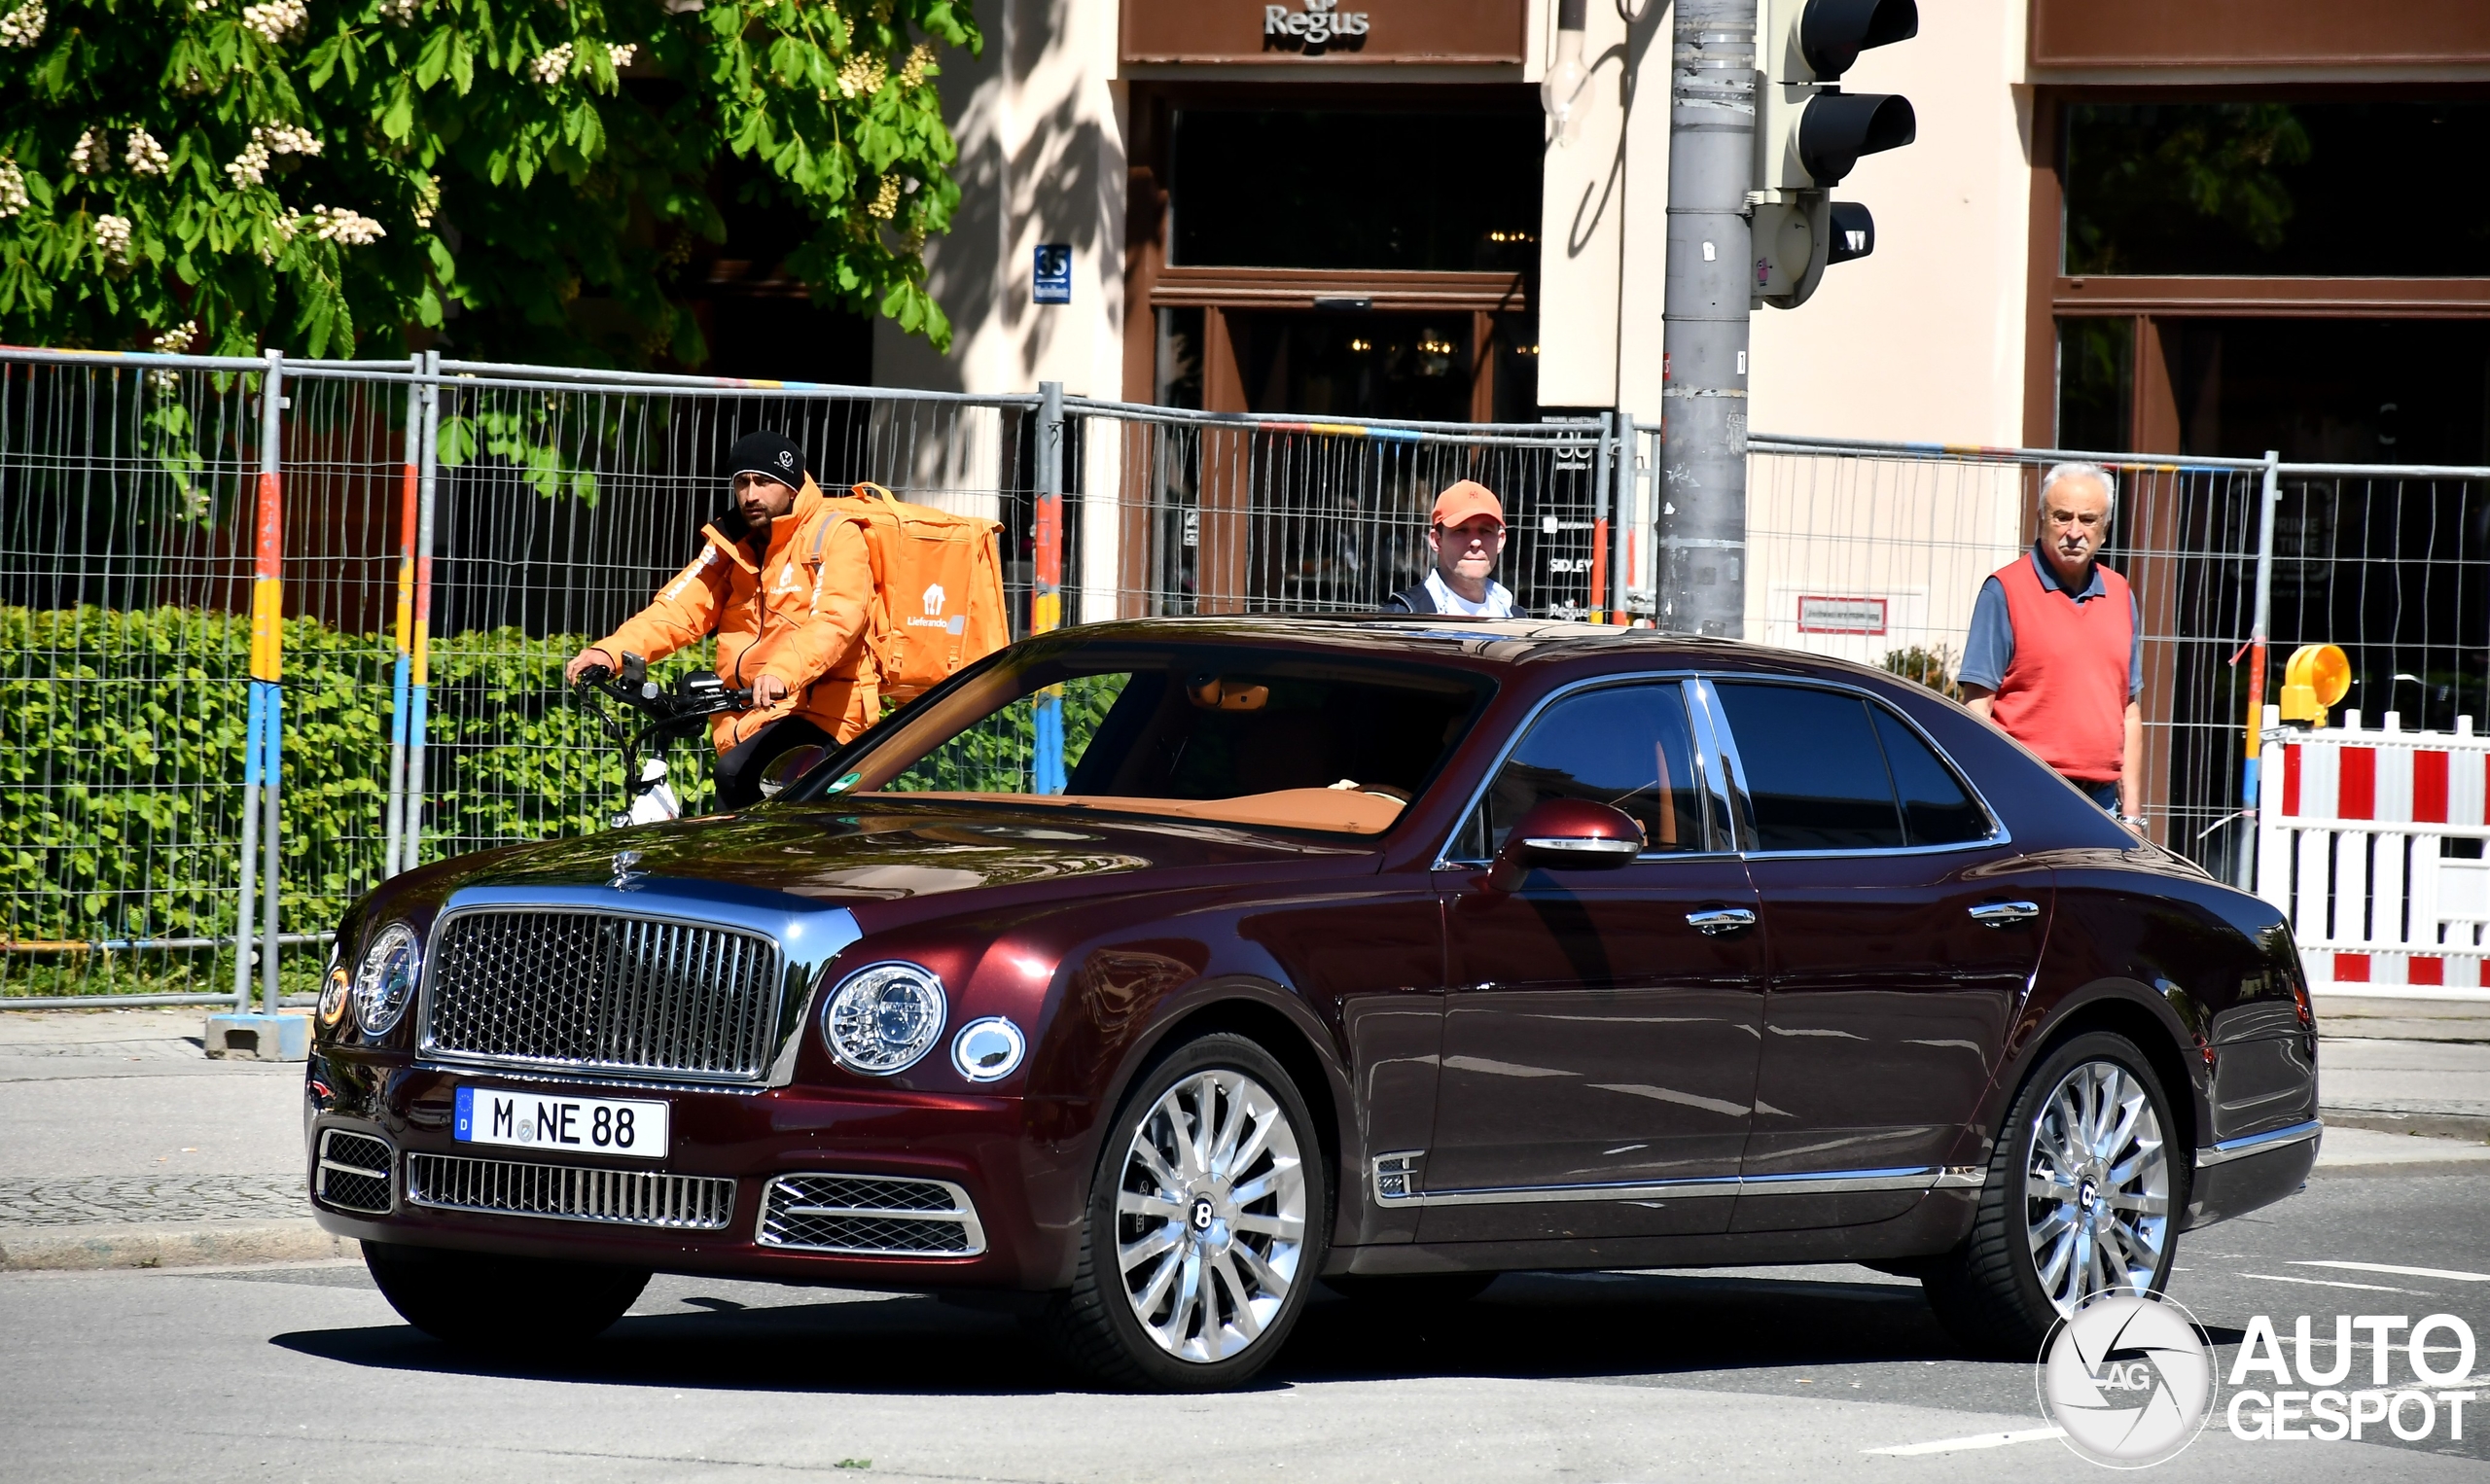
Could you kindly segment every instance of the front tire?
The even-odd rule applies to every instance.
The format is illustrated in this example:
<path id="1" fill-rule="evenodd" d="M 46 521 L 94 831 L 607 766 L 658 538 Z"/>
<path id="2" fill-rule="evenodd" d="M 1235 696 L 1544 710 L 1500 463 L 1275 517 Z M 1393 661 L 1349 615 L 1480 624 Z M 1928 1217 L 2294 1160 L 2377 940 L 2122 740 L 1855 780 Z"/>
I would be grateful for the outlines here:
<path id="1" fill-rule="evenodd" d="M 409 1324 L 441 1340 L 463 1348 L 497 1351 L 573 1344 L 592 1338 L 618 1321 L 639 1297 L 651 1276 L 648 1271 L 365 1241 L 362 1245 L 367 1267 L 387 1301 Z"/>
<path id="2" fill-rule="evenodd" d="M 1938 1316 L 1957 1338 L 1981 1352 L 2021 1357 L 2034 1354 L 2052 1324 L 2101 1293 L 2159 1293 L 2172 1271 L 2188 1166 L 2165 1142 L 2178 1128 L 2159 1078 L 2134 1043 L 2114 1033 L 2091 1033 L 2073 1039 L 2043 1061 L 2019 1091 L 1996 1144 L 1971 1236 L 1922 1278 Z"/>
<path id="3" fill-rule="evenodd" d="M 1050 1304 L 1043 1326 L 1062 1358 L 1093 1379 L 1117 1388 L 1207 1392 L 1241 1385 L 1270 1361 L 1301 1313 L 1322 1263 L 1331 1210 L 1328 1181 L 1312 1119 L 1290 1076 L 1266 1050 L 1243 1037 L 1219 1032 L 1183 1044 L 1141 1078 L 1107 1132 L 1092 1188 L 1074 1286 Z"/>

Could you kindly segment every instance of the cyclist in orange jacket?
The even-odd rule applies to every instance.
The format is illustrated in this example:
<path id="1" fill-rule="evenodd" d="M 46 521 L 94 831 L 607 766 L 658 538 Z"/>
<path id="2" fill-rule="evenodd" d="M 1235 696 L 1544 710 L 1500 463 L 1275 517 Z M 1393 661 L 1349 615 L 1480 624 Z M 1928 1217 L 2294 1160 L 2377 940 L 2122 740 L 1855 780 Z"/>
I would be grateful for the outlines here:
<path id="1" fill-rule="evenodd" d="M 755 708 L 712 719 L 713 741 L 718 750 L 719 808 L 738 809 L 757 801 L 765 764 L 797 746 L 844 744 L 879 719 L 878 672 L 866 635 L 874 582 L 862 519 L 833 510 L 807 472 L 802 450 L 781 433 L 750 433 L 732 446 L 728 467 L 734 505 L 703 529 L 704 548 L 642 612 L 567 662 L 564 678 L 572 683 L 591 663 L 616 671 L 626 650 L 653 660 L 717 635 L 716 670 L 729 687 L 753 690 Z"/>

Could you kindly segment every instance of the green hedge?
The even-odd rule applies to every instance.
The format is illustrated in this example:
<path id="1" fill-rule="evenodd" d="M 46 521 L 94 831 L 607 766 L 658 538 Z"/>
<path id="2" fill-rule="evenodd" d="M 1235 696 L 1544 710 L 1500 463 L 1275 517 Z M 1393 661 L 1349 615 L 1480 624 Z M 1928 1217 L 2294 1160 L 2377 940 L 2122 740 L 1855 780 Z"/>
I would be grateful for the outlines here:
<path id="1" fill-rule="evenodd" d="M 16 940 L 216 936 L 232 932 L 248 696 L 248 616 L 176 608 L 124 612 L 89 607 L 53 611 L 0 609 L 0 938 Z M 460 635 L 433 646 L 425 856 L 601 829 L 619 795 L 621 762 L 607 736 L 560 686 L 559 666 L 584 641 L 506 629 Z M 340 633 L 305 618 L 285 623 L 282 896 L 286 931 L 320 931 L 380 875 L 394 650 L 386 635 Z M 676 790 L 695 806 L 709 796 L 703 739 L 675 750 Z"/>

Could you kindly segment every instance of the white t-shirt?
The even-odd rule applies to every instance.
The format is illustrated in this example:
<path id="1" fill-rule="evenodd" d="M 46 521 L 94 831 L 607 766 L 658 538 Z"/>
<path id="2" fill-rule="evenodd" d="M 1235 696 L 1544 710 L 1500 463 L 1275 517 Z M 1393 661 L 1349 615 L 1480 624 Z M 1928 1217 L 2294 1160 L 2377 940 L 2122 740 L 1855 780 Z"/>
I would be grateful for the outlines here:
<path id="1" fill-rule="evenodd" d="M 1429 570 L 1423 584 L 1432 596 L 1441 614 L 1500 618 L 1515 617 L 1516 612 L 1512 594 L 1500 583 L 1490 581 L 1484 602 L 1474 603 L 1464 598 L 1446 583 L 1438 570 Z"/>

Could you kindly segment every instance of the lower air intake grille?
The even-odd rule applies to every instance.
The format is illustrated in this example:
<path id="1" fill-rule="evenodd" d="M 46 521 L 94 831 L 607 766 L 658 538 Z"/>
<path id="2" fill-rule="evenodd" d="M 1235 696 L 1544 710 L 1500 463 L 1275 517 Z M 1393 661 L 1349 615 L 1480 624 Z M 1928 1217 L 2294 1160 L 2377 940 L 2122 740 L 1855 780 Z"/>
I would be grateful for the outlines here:
<path id="1" fill-rule="evenodd" d="M 321 1203 L 339 1209 L 385 1215 L 392 1210 L 391 1147 L 380 1139 L 341 1129 L 328 1129 L 321 1134 L 320 1156 L 315 1169 L 314 1195 Z"/>
<path id="2" fill-rule="evenodd" d="M 838 1175 L 781 1176 L 768 1184 L 759 1241 L 765 1246 L 847 1254 L 904 1256 L 968 1256 L 984 1252 L 983 1232 L 965 1189 L 948 1182 Z"/>
<path id="3" fill-rule="evenodd" d="M 414 1204 L 438 1208 L 680 1229 L 716 1230 L 729 1225 L 733 1202 L 733 1181 L 648 1172 L 409 1153 L 408 1198 Z"/>

